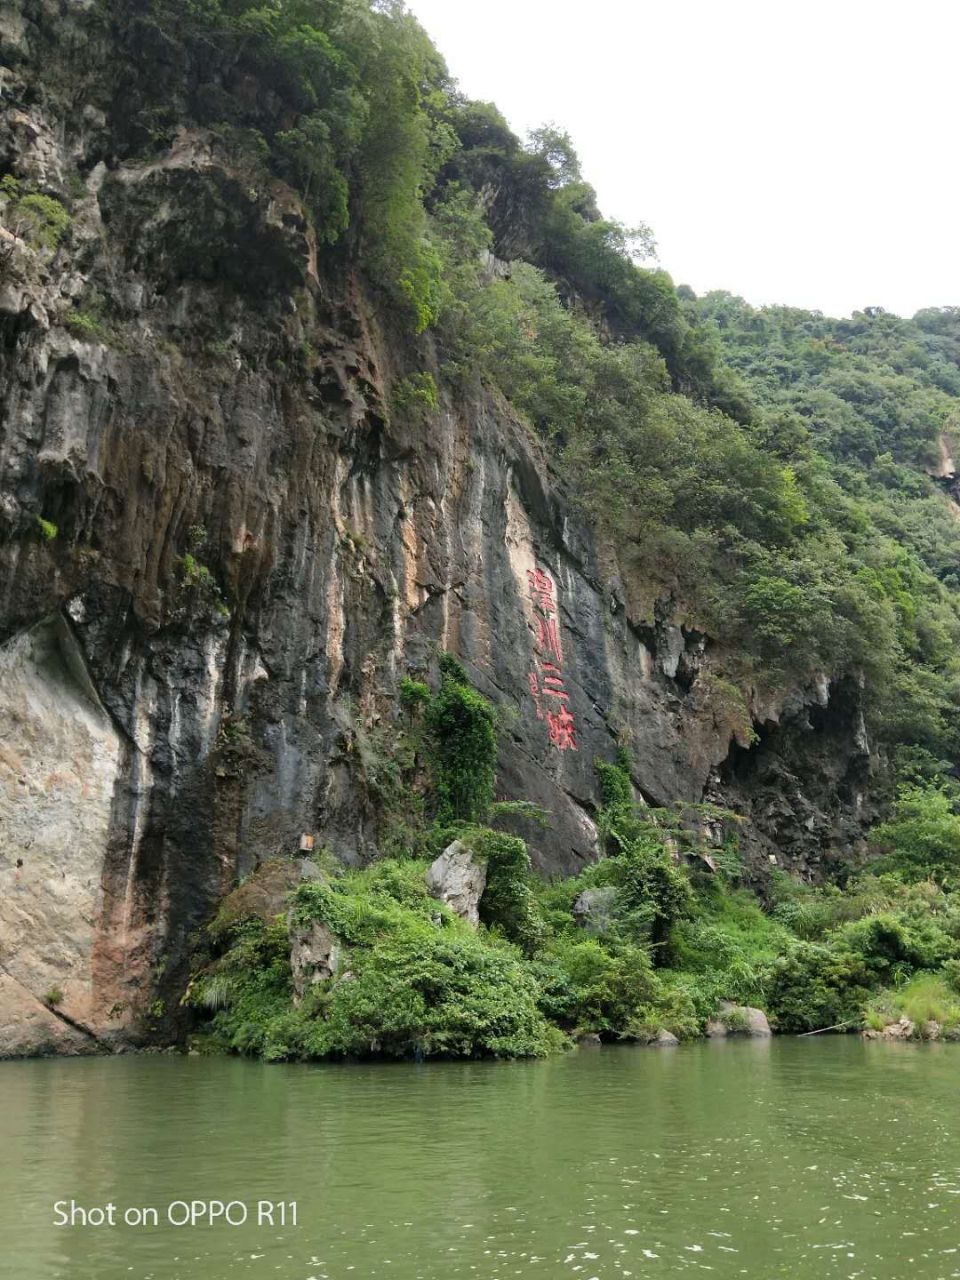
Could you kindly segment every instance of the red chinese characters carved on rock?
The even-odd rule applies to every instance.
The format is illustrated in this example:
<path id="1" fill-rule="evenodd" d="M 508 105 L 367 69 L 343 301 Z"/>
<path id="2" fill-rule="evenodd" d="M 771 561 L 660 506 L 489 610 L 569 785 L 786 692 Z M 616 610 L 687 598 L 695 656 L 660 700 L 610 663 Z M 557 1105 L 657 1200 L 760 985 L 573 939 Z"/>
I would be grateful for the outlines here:
<path id="1" fill-rule="evenodd" d="M 570 696 L 564 688 L 563 657 L 557 615 L 557 601 L 553 579 L 540 567 L 527 571 L 529 594 L 534 605 L 535 645 L 538 662 L 537 668 L 529 672 L 528 680 L 538 719 L 546 721 L 551 744 L 559 751 L 577 750 L 575 719 L 569 708 Z"/>

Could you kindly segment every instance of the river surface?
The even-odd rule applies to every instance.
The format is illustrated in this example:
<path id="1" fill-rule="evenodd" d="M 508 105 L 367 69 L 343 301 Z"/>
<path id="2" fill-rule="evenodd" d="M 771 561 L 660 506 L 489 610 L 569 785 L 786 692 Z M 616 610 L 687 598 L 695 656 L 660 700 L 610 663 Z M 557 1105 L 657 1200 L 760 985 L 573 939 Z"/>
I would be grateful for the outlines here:
<path id="1" fill-rule="evenodd" d="M 282 1276 L 285 1280 L 509 1280 L 611 1280 L 678 1275 L 907 1280 L 960 1276 L 960 1046 L 864 1044 L 852 1037 L 697 1044 L 672 1050 L 617 1048 L 585 1050 L 544 1062 L 345 1066 L 266 1066 L 237 1060 L 152 1056 L 0 1063 L 0 1274 L 16 1280 L 243 1280 Z M 241 1201 L 246 1223 L 178 1227 L 165 1222 L 169 1204 L 193 1201 Z M 118 1226 L 54 1226 L 60 1201 L 88 1209 L 114 1203 Z M 256 1222 L 258 1200 L 297 1203 L 297 1225 L 282 1225 Z M 121 1213 L 157 1208 L 158 1226 L 123 1226 Z"/>

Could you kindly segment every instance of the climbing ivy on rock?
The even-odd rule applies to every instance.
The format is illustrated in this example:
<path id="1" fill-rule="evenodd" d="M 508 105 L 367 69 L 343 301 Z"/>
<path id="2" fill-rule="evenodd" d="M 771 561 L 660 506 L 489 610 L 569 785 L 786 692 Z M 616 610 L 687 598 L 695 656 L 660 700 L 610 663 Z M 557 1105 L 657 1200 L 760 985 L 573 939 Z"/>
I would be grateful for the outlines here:
<path id="1" fill-rule="evenodd" d="M 497 750 L 496 717 L 493 705 L 470 685 L 463 667 L 452 655 L 443 654 L 440 661 L 441 686 L 427 704 L 425 718 L 432 755 L 437 819 L 439 823 L 482 821 L 493 799 Z"/>

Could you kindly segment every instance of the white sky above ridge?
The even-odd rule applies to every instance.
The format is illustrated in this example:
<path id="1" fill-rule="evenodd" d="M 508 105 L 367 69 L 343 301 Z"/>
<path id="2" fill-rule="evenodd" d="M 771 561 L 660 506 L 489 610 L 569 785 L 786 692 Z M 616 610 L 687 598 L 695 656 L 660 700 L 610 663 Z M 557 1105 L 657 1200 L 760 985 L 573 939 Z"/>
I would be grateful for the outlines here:
<path id="1" fill-rule="evenodd" d="M 925 306 L 960 305 L 957 65 L 960 48 L 960 2 L 946 0 L 647 0 L 408 0 L 408 5 L 434 39 L 467 95 L 496 103 L 518 134 L 549 120 L 569 131 L 604 212 L 628 224 L 647 222 L 657 238 L 660 264 L 699 293 L 723 287 L 757 305 L 782 302 L 839 316 L 873 304 L 906 316 Z"/>

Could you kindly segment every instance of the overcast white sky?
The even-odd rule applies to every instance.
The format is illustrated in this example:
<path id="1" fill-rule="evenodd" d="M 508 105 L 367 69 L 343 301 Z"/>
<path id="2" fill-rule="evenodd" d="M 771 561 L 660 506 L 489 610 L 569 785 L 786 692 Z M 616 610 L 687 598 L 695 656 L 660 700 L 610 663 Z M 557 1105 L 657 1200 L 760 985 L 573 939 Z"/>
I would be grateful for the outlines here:
<path id="1" fill-rule="evenodd" d="M 841 316 L 871 304 L 908 316 L 924 305 L 960 305 L 958 138 L 960 134 L 960 0 L 592 0 L 407 0 L 469 96 L 496 102 L 519 134 L 548 120 L 569 130 L 604 212 L 628 224 L 647 222 L 656 234 L 661 265 L 698 292 L 724 287 L 756 304 L 783 302 Z"/>

